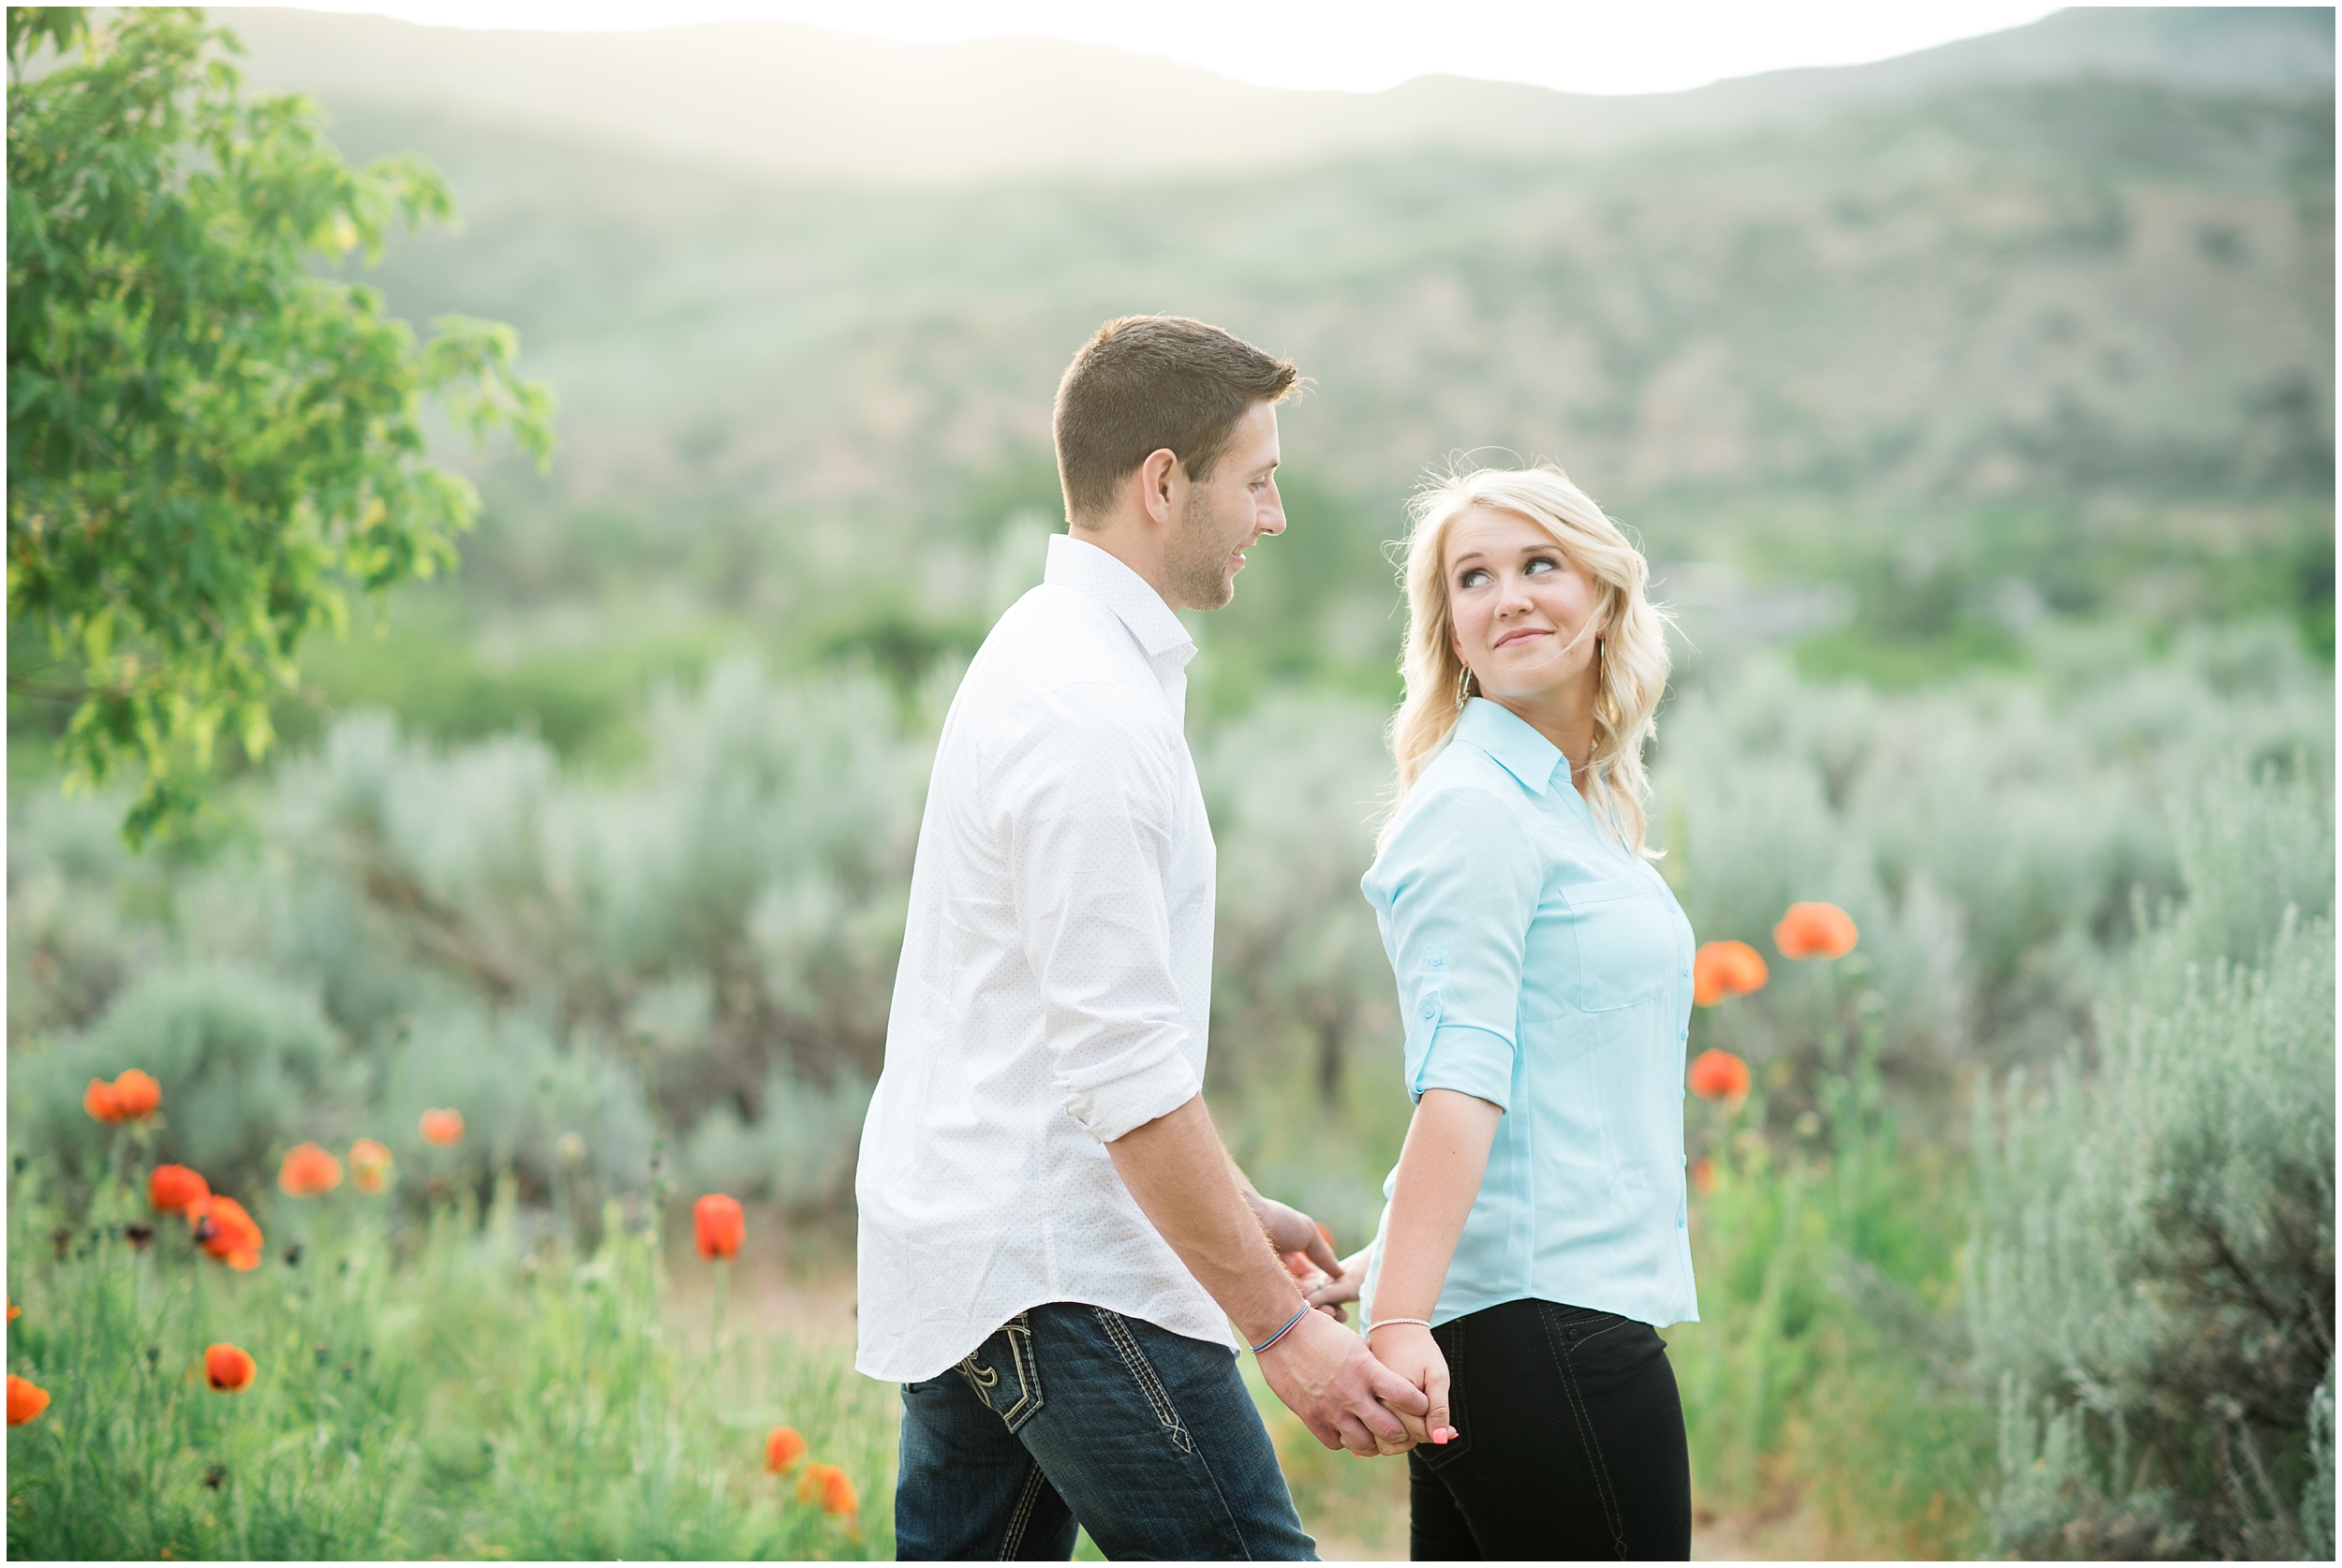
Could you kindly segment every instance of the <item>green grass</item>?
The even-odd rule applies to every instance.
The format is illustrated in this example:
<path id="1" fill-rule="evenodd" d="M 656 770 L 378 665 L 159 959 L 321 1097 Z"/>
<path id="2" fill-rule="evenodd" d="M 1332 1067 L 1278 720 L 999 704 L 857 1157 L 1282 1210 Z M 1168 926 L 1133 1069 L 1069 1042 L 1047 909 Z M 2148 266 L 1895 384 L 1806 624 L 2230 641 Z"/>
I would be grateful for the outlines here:
<path id="1" fill-rule="evenodd" d="M 52 1186 L 35 1165 L 11 1179 L 9 1368 L 52 1392 L 49 1411 L 9 1436 L 9 1551 L 20 1557 L 426 1558 L 851 1558 L 889 1556 L 897 1405 L 893 1388 L 854 1375 L 847 1346 L 724 1330 L 700 1300 L 682 1309 L 670 1295 L 662 1248 L 614 1204 L 589 1257 L 506 1193 L 481 1212 L 461 1190 L 417 1216 L 344 1189 L 322 1200 L 253 1199 L 271 1246 L 259 1270 L 237 1275 L 196 1251 L 179 1220 L 147 1214 L 140 1192 L 112 1184 L 69 1221 Z M 1949 1379 L 1936 1338 L 1949 1311 L 1968 1182 L 1944 1155 L 1877 1136 L 1777 1157 L 1750 1136 L 1722 1145 L 1713 1190 L 1693 1203 L 1703 1320 L 1668 1334 L 1684 1399 L 1702 1526 L 1798 1516 L 1807 1541 L 1840 1556 L 1960 1557 L 1978 1547 L 1977 1493 L 1989 1482 L 1989 1413 Z M 1401 1556 L 1406 1546 L 1406 1466 L 1323 1449 L 1261 1383 L 1249 1359 L 1244 1367 L 1307 1529 L 1339 1551 Z M 760 1467 L 763 1431 L 789 1423 L 855 1480 L 865 1505 L 858 1522 L 828 1518 Z M 242 1396 L 209 1391 L 200 1366 L 213 1340 L 239 1343 L 258 1358 L 260 1375 Z M 154 1220 L 154 1244 L 136 1250 L 122 1227 Z"/>
<path id="2" fill-rule="evenodd" d="M 846 1349 L 680 1325 L 668 1311 L 661 1247 L 613 1206 L 594 1254 L 584 1258 L 503 1194 L 482 1215 L 459 1193 L 414 1224 L 347 1188 L 323 1200 L 250 1202 L 271 1240 L 260 1269 L 237 1275 L 196 1252 L 181 1221 L 146 1214 L 141 1194 L 111 1184 L 70 1224 L 35 1167 L 13 1176 L 9 1197 L 11 1297 L 23 1311 L 9 1326 L 9 1367 L 53 1396 L 44 1414 L 8 1435 L 8 1552 L 33 1558 L 890 1558 L 894 1390 L 855 1376 Z M 859 1521 L 828 1516 L 762 1469 L 763 1433 L 785 1423 L 809 1439 L 811 1459 L 842 1466 L 865 1500 Z M 207 1343 L 238 1343 L 259 1361 L 256 1382 L 240 1395 L 211 1392 L 200 1370 Z M 125 1224 L 153 1220 L 156 1236 L 142 1251 L 124 1238 Z"/>
<path id="3" fill-rule="evenodd" d="M 1746 1106 L 1696 1105 L 1694 1135 L 1711 1149 L 1691 1201 L 1692 1240 L 1703 1322 L 1671 1331 L 1670 1348 L 1684 1403 L 1699 1516 L 1802 1517 L 1801 1544 L 1815 1555 L 1840 1557 L 1973 1557 L 1983 1544 L 1979 1497 L 1993 1484 L 1992 1414 L 1967 1379 L 1957 1297 L 1962 1247 L 1971 1229 L 1972 1181 L 1964 1158 L 1937 1141 L 1905 1142 L 1876 1070 L 1880 1043 L 1874 1014 L 1850 1056 L 1835 1033 L 1824 1039 L 1814 1098 L 1819 1111 L 1800 1117 L 1786 1140 L 1766 1140 L 1761 1088 Z"/>

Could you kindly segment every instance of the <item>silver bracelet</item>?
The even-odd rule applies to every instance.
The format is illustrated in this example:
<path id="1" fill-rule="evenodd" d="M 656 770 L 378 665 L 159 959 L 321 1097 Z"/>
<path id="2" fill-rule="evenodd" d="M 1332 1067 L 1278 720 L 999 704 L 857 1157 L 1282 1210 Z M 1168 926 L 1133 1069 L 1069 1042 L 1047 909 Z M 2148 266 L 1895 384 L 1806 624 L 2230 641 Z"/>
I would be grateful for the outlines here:
<path id="1" fill-rule="evenodd" d="M 1394 1324 L 1416 1324 L 1430 1329 L 1433 1325 L 1427 1320 L 1416 1318 L 1395 1317 L 1391 1318 L 1378 1319 L 1370 1324 L 1366 1331 L 1370 1335 L 1373 1330 L 1383 1326 Z"/>

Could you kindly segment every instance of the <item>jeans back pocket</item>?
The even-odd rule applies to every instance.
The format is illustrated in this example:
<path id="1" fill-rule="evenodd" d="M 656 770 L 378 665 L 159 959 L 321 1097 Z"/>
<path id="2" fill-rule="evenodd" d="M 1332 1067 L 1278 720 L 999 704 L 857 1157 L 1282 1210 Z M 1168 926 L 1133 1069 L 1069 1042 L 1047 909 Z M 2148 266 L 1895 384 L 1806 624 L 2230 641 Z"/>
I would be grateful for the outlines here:
<path id="1" fill-rule="evenodd" d="M 1467 1332 L 1467 1318 L 1451 1319 L 1431 1331 L 1446 1362 L 1449 1375 L 1449 1424 L 1458 1433 L 1444 1444 L 1419 1443 L 1412 1452 L 1421 1457 L 1428 1467 L 1435 1472 L 1472 1451 L 1473 1427 L 1467 1416 L 1464 1364 Z"/>
<path id="2" fill-rule="evenodd" d="M 1028 1314 L 1019 1314 L 956 1366 L 979 1399 L 1014 1432 L 1039 1412 L 1044 1402 Z"/>

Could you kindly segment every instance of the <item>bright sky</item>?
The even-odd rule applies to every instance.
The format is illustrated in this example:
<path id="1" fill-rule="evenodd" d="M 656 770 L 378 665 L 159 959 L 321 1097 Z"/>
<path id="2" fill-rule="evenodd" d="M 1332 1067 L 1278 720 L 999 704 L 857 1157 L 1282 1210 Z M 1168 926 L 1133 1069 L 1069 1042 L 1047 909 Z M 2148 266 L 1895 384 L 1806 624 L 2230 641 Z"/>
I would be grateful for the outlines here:
<path id="1" fill-rule="evenodd" d="M 750 16 L 785 20 L 872 36 L 933 42 L 1007 35 L 1040 35 L 1098 42 L 1195 64 L 1239 81 L 1279 87 L 1376 91 L 1428 72 L 1524 81 L 1576 92 L 1618 94 L 1667 91 L 1785 67 L 1863 63 L 2035 21 L 2058 7 L 2015 0 L 1919 0 L 1838 4 L 1787 0 L 1767 6 L 1687 0 L 1532 3 L 1509 0 L 692 0 L 659 5 L 601 0 L 549 5 L 515 0 L 359 0 L 302 8 L 377 13 L 434 25 L 585 31 L 629 30 Z"/>

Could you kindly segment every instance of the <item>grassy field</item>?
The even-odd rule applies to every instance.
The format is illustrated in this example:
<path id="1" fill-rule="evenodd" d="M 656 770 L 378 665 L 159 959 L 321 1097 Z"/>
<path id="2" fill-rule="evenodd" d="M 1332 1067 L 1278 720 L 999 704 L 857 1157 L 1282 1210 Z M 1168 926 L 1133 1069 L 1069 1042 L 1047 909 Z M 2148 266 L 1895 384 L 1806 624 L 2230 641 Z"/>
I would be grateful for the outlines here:
<path id="1" fill-rule="evenodd" d="M 12 1173 L 9 1207 L 12 1281 L 11 1362 L 52 1395 L 47 1411 L 9 1435 L 9 1554 L 41 1558 L 890 1558 L 893 1392 L 855 1376 L 844 1347 L 726 1325 L 717 1294 L 678 1309 L 660 1237 L 612 1210 L 590 1253 L 517 1208 L 508 1185 L 482 1209 L 451 1169 L 409 1184 L 444 1190 L 410 1206 L 345 1189 L 319 1199 L 249 1202 L 269 1238 L 260 1266 L 239 1274 L 202 1254 L 177 1216 L 150 1214 L 140 1183 L 109 1180 L 88 1212 L 68 1216 L 52 1201 L 37 1167 Z M 809 1462 L 838 1465 L 861 1493 L 859 1512 L 831 1513 L 763 1468 L 766 1432 L 786 1424 L 804 1435 Z M 245 1349 L 259 1368 L 248 1388 L 230 1395 L 206 1385 L 205 1347 L 220 1341 Z M 126 1134 L 121 1169 L 139 1175 L 139 1156 Z"/>
<path id="2" fill-rule="evenodd" d="M 119 1132 L 109 1171 L 85 1209 L 68 1209 L 50 1171 L 22 1161 L 9 1176 L 10 1365 L 51 1397 L 48 1408 L 8 1436 L 10 1555 L 41 1558 L 847 1558 L 892 1556 L 895 1391 L 852 1372 L 852 1272 L 834 1227 L 793 1234 L 765 1213 L 740 1260 L 706 1262 L 615 1203 L 592 1220 L 600 1243 L 580 1247 L 581 1214 L 523 1208 L 508 1176 L 482 1206 L 479 1164 L 445 1149 L 382 1194 L 245 1195 L 267 1237 L 259 1265 L 242 1273 L 207 1255 L 182 1217 L 152 1211 L 144 1185 L 149 1140 L 136 1128 Z M 1771 1161 L 1753 1138 L 1727 1146 L 1694 1210 L 1707 1322 L 1669 1332 L 1694 1446 L 1702 1556 L 1796 1547 L 1827 1555 L 1958 1556 L 1976 1540 L 1975 1487 L 1990 1457 L 1986 1416 L 1905 1339 L 1878 1330 L 1864 1309 L 1903 1293 L 1939 1309 L 1950 1289 L 1957 1181 L 1875 1131 L 1860 1147 Z M 1406 1467 L 1323 1450 L 1271 1396 L 1245 1365 L 1306 1524 L 1334 1557 L 1405 1556 Z M 832 1513 L 796 1489 L 808 1463 L 838 1465 L 858 1492 L 858 1511 Z M 209 1387 L 205 1350 L 217 1342 L 244 1348 L 258 1372 L 240 1393 Z M 809 1445 L 792 1475 L 765 1473 L 765 1433 L 785 1424 Z M 1848 1267 L 1865 1275 L 1869 1297 L 1835 1288 Z"/>
<path id="3" fill-rule="evenodd" d="M 20 779 L 9 838 L 10 1368 L 53 1397 L 10 1441 L 10 1548 L 25 1556 L 742 1556 L 886 1552 L 896 1398 L 852 1374 L 849 1175 L 880 1042 L 932 712 L 874 734 L 884 682 L 778 677 L 730 663 L 620 725 L 639 761 L 589 767 L 523 733 L 439 745 L 361 717 L 232 789 L 219 841 L 134 858 L 115 836 L 119 804 Z M 2170 810 L 2201 782 L 2272 766 L 2330 795 L 2332 674 L 2282 624 L 2191 632 L 2166 653 L 2076 628 L 2039 637 L 2029 657 L 2054 678 L 1996 673 L 1901 693 L 1808 681 L 1778 658 L 1694 683 L 1669 710 L 1656 763 L 1665 869 L 1702 938 L 1764 942 L 1789 899 L 1826 896 L 1860 923 L 1858 950 L 1830 964 L 1777 956 L 1764 990 L 1696 1012 L 1691 1047 L 1737 1053 L 1755 1075 L 1745 1102 L 1691 1102 L 1692 1229 L 1703 1321 L 1668 1331 L 1687 1413 L 1703 1555 L 1932 1557 L 1985 1551 L 2001 1470 L 1996 1387 L 1981 1377 L 1964 1261 L 1981 1227 L 1969 1107 L 2003 1073 L 2073 1061 L 2150 911 L 2186 900 L 2207 857 L 2319 919 L 2332 840 L 2279 813 L 2270 851 L 2189 850 Z M 1385 959 L 1355 887 L 1384 770 L 1372 699 L 1315 690 L 1199 729 L 1196 758 L 1223 865 L 1210 1090 L 1215 1118 L 1250 1175 L 1356 1245 L 1406 1126 Z M 1265 1403 L 1305 1521 L 1334 1551 L 1404 1553 L 1404 1468 L 1327 1453 Z M 179 1220 L 149 1213 L 145 1175 L 157 1160 L 192 1165 L 254 1211 L 268 1241 L 248 1274 L 199 1254 Z M 294 1199 L 276 1188 L 289 1147 L 381 1138 L 399 1162 L 393 1191 Z M 829 1516 L 761 1467 L 764 1432 L 788 1424 L 860 1491 L 856 1516 Z M 689 1249 L 688 1200 L 712 1190 L 751 1205 L 750 1246 L 721 1272 Z M 135 1065 L 164 1085 L 156 1124 L 126 1132 L 90 1119 L 82 1086 Z M 252 1352 L 259 1373 L 246 1394 L 214 1394 L 197 1368 L 216 1341 Z M 418 1137 L 422 1108 L 456 1105 L 469 1127 L 452 1150 Z"/>

